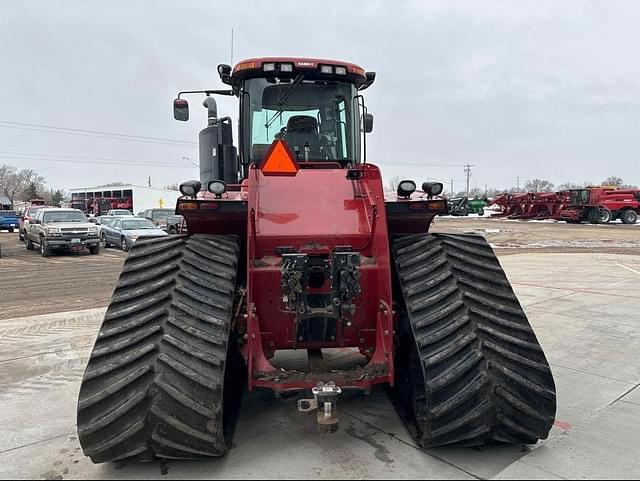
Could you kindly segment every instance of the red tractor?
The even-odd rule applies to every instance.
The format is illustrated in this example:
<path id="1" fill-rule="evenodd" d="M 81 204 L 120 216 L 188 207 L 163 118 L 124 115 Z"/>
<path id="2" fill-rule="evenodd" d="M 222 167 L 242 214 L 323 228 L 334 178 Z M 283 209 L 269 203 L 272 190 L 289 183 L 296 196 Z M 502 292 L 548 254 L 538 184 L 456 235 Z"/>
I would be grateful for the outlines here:
<path id="1" fill-rule="evenodd" d="M 568 191 L 569 200 L 567 206 L 560 212 L 559 219 L 572 223 L 579 223 L 583 221 L 588 221 L 594 224 L 605 224 L 620 218 L 624 224 L 636 224 L 640 211 L 640 190 L 624 190 L 613 187 L 601 187 L 590 187 Z"/>
<path id="2" fill-rule="evenodd" d="M 373 130 L 373 116 L 367 112 L 362 91 L 374 84 L 375 74 L 350 63 L 302 58 L 255 58 L 232 67 L 220 64 L 217 71 L 228 90 L 205 90 L 209 124 L 200 134 L 201 180 L 182 183 L 176 213 L 185 217 L 189 234 L 139 240 L 127 258 L 82 381 L 78 409 L 79 438 L 85 454 L 97 463 L 121 460 L 188 459 L 224 456 L 231 444 L 244 390 L 267 389 L 278 394 L 310 390 L 314 398 L 298 400 L 300 411 L 316 411 L 322 430 L 337 429 L 336 401 L 345 389 L 368 391 L 376 385 L 388 386 L 391 399 L 416 442 L 425 447 L 450 445 L 473 446 L 496 442 L 532 444 L 546 437 L 554 421 L 556 406 L 554 381 L 547 360 L 499 262 L 486 240 L 474 235 L 428 234 L 434 216 L 447 210 L 440 183 L 423 183 L 419 192 L 414 181 L 402 181 L 394 198 L 385 199 L 380 168 L 366 161 L 366 135 Z M 214 95 L 237 96 L 240 105 L 239 150 L 233 144 L 231 119 L 218 116 Z M 278 356 L 296 351 L 308 354 L 307 369 L 284 367 Z M 187 121 L 189 108 L 182 92 L 174 103 L 174 118 Z M 329 356 L 336 351 L 358 361 L 338 368 Z"/>

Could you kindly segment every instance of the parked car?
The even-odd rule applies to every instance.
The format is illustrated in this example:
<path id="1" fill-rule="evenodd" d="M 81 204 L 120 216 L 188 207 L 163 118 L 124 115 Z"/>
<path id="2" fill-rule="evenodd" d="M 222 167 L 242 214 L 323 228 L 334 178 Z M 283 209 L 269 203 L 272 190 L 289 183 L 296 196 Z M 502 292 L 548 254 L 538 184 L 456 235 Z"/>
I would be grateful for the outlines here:
<path id="1" fill-rule="evenodd" d="M 34 217 L 30 222 L 25 233 L 25 242 L 27 250 L 33 250 L 38 244 L 42 257 L 48 257 L 53 250 L 62 250 L 74 252 L 78 252 L 88 248 L 91 254 L 96 255 L 100 253 L 100 239 L 97 226 L 89 222 L 82 211 L 75 209 L 41 208 L 36 213 Z"/>
<path id="2" fill-rule="evenodd" d="M 17 216 L 15 211 L 9 210 L 0 210 L 0 230 L 7 230 L 11 233 L 13 233 L 15 229 L 19 227 L 19 220 Z"/>
<path id="3" fill-rule="evenodd" d="M 112 209 L 107 212 L 107 216 L 120 217 L 125 216 L 133 216 L 132 212 L 126 209 Z"/>
<path id="4" fill-rule="evenodd" d="M 119 217 L 113 216 L 103 215 L 105 216 L 100 216 L 96 217 L 95 222 L 95 223 L 99 228 L 99 234 L 101 234 L 103 226 L 117 219 Z"/>
<path id="5" fill-rule="evenodd" d="M 19 240 L 24 242 L 25 238 L 25 233 L 28 227 L 29 223 L 34 217 L 38 210 L 45 207 L 41 205 L 31 205 L 26 207 L 19 219 Z"/>
<path id="6" fill-rule="evenodd" d="M 160 229 L 151 221 L 147 219 L 131 217 L 133 218 L 122 217 L 113 219 L 102 225 L 101 237 L 104 248 L 113 245 L 118 246 L 125 252 L 131 249 L 140 237 L 157 236 L 164 236 L 168 235 L 164 230 Z"/>
<path id="7" fill-rule="evenodd" d="M 158 227 L 164 230 L 167 230 L 169 225 L 168 219 L 175 216 L 175 209 L 147 209 L 144 213 L 144 218 L 150 220 Z"/>

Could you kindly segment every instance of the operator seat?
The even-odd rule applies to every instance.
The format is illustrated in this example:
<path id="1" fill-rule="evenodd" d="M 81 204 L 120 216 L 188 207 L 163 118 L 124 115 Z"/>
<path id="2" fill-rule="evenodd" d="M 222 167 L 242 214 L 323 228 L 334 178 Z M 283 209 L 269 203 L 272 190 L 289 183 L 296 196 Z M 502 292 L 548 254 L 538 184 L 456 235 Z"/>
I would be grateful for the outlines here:
<path id="1" fill-rule="evenodd" d="M 320 138 L 318 130 L 318 124 L 317 119 L 311 116 L 301 115 L 291 117 L 288 121 L 284 138 L 294 152 L 298 154 L 298 160 L 305 160 L 305 146 L 308 145 L 310 149 L 309 156 L 309 160 L 321 160 Z"/>

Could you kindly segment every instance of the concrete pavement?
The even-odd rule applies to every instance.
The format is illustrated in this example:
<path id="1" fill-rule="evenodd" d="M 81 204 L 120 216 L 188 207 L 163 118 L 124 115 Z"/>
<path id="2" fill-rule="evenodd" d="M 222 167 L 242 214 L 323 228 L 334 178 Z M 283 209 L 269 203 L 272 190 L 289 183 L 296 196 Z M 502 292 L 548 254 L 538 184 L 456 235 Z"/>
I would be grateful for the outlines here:
<path id="1" fill-rule="evenodd" d="M 226 458 L 214 461 L 95 465 L 82 455 L 75 433 L 75 406 L 80 379 L 104 309 L 97 309 L 0 321 L 0 465 L 0 478 L 48 479 L 165 478 L 215 479 L 288 478 L 444 478 L 551 479 L 576 478 L 638 478 L 640 474 L 640 325 L 640 256 L 609 254 L 563 254 L 531 253 L 505 256 L 501 260 L 521 300 L 552 366 L 558 390 L 558 419 L 549 439 L 535 446 L 493 446 L 480 449 L 440 449 L 425 451 L 416 447 L 380 388 L 367 399 L 352 393 L 340 400 L 341 431 L 333 436 L 317 435 L 313 416 L 296 413 L 296 399 L 275 399 L 267 392 L 252 393 L 245 398 L 233 449 Z"/>

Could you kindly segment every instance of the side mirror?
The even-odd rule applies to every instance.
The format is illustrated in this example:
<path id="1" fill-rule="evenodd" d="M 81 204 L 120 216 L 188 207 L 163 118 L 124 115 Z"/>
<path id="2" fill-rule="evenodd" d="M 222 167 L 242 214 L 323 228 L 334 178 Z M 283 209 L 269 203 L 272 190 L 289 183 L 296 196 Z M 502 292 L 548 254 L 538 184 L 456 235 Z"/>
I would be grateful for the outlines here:
<path id="1" fill-rule="evenodd" d="M 34 219 L 29 222 L 32 224 L 38 225 L 42 223 L 39 220 L 35 219 Z"/>
<path id="2" fill-rule="evenodd" d="M 363 117 L 363 128 L 365 133 L 369 133 L 373 132 L 374 117 L 372 114 L 366 113 Z"/>
<path id="3" fill-rule="evenodd" d="M 189 105 L 187 100 L 178 98 L 179 99 L 175 99 L 173 103 L 174 119 L 180 121 L 189 121 Z"/>
<path id="4" fill-rule="evenodd" d="M 229 65 L 224 64 L 220 64 L 217 68 L 220 78 L 222 82 L 228 85 L 232 85 L 231 77 L 232 71 L 232 67 Z"/>

